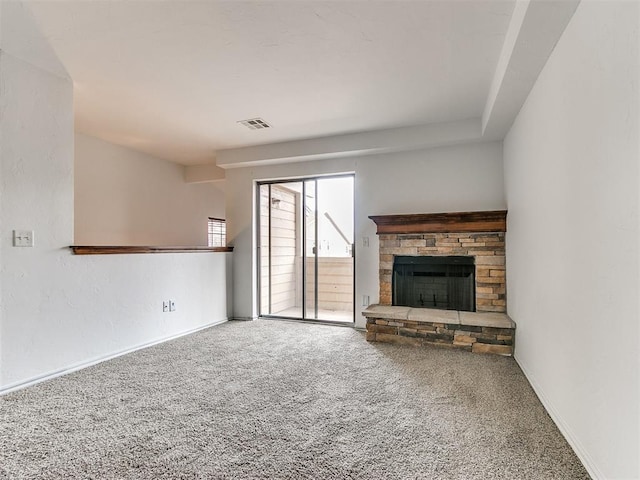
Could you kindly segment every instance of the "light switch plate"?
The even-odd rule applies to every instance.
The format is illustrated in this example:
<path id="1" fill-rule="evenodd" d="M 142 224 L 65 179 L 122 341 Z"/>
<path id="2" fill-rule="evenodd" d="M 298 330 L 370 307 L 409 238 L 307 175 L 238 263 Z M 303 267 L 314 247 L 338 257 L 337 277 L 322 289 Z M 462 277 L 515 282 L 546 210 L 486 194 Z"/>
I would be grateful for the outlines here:
<path id="1" fill-rule="evenodd" d="M 13 230 L 13 245 L 16 247 L 34 247 L 34 232 L 31 230 Z"/>

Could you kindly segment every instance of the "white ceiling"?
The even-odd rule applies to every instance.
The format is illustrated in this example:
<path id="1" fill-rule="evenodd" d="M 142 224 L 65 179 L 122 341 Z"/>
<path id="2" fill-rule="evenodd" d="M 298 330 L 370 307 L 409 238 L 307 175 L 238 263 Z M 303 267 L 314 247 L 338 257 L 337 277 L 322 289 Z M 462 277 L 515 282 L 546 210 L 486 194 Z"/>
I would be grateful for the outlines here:
<path id="1" fill-rule="evenodd" d="M 213 163 L 216 150 L 413 125 L 447 122 L 481 117 L 516 0 L 374 1 L 71 1 L 28 1 L 30 7 L 43 32 L 73 80 L 75 87 L 76 130 L 186 165 Z M 249 130 L 235 122 L 258 116 L 273 124 L 273 130 Z"/>

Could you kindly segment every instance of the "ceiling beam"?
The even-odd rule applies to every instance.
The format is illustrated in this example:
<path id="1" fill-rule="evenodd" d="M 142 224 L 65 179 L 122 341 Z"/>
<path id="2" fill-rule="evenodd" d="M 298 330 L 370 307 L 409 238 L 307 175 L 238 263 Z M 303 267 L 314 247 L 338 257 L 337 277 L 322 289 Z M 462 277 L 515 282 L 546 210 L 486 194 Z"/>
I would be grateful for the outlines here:
<path id="1" fill-rule="evenodd" d="M 481 129 L 480 118 L 460 121 L 372 131 L 331 136 L 302 140 L 223 150 L 217 151 L 217 165 L 225 169 L 261 165 L 307 161 L 373 154 L 415 150 L 434 147 L 472 142 L 481 139 Z"/>
<path id="2" fill-rule="evenodd" d="M 519 0 L 516 4 L 499 59 L 482 117 L 482 133 L 486 139 L 503 139 L 507 133 L 534 85 L 543 68 L 579 4 L 579 0 Z"/>

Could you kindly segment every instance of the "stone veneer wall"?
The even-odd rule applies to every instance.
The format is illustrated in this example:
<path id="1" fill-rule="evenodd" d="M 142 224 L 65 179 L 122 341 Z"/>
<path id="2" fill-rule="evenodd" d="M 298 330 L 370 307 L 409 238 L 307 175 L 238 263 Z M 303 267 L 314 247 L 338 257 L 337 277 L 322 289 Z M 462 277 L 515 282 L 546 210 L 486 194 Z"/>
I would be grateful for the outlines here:
<path id="1" fill-rule="evenodd" d="M 457 255 L 474 257 L 476 268 L 475 278 L 476 284 L 476 312 L 506 312 L 505 246 L 503 232 L 489 232 L 485 233 L 435 233 L 413 234 L 379 234 L 380 251 L 380 305 L 391 305 L 392 299 L 392 276 L 394 256 L 448 256 Z"/>
<path id="2" fill-rule="evenodd" d="M 381 342 L 417 346 L 434 345 L 466 350 L 476 353 L 489 353 L 503 355 L 513 355 L 516 324 L 504 313 L 483 313 L 394 306 L 372 305 L 362 312 L 367 320 L 366 331 L 366 341 Z"/>
<path id="3" fill-rule="evenodd" d="M 461 349 L 477 353 L 489 353 L 507 356 L 512 356 L 515 333 L 514 328 L 502 328 L 449 324 L 434 322 L 418 322 L 406 320 L 392 320 L 381 318 L 367 318 L 366 333 L 366 340 L 415 346 L 431 345 Z"/>

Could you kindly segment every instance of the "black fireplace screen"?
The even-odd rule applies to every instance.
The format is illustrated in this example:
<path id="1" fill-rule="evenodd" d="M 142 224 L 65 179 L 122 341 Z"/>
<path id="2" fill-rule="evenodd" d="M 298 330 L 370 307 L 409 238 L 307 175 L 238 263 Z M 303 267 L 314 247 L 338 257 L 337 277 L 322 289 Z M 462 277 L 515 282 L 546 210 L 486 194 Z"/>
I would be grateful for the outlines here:
<path id="1" fill-rule="evenodd" d="M 464 311 L 475 311 L 475 269 L 473 257 L 455 256 L 395 256 L 393 270 L 392 305 L 425 308 L 433 308 Z"/>

